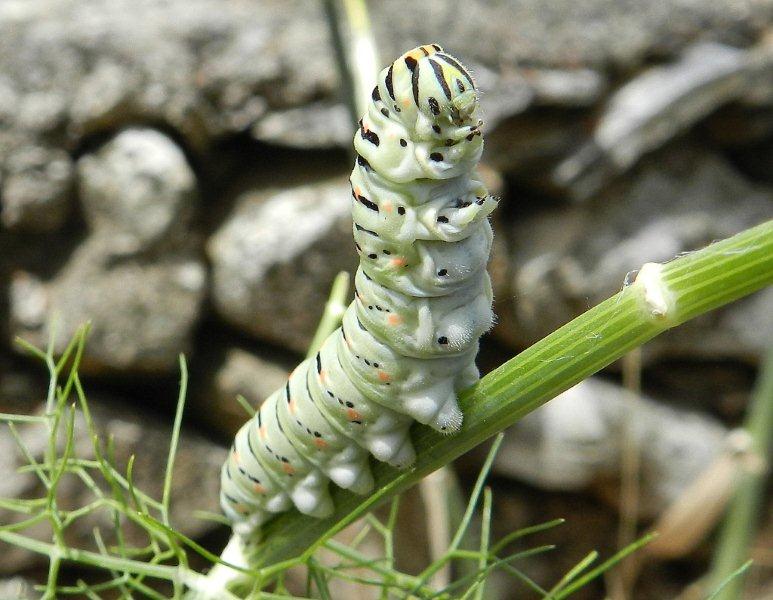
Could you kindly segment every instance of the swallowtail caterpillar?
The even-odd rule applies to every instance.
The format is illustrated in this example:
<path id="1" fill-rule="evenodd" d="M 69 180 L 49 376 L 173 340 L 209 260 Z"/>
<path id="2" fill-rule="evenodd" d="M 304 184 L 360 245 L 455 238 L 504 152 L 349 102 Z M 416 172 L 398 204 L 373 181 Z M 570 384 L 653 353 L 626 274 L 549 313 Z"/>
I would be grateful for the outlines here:
<path id="1" fill-rule="evenodd" d="M 329 482 L 362 495 L 375 485 L 369 466 L 369 454 L 396 467 L 408 467 L 416 457 L 408 431 L 414 420 L 449 434 L 459 430 L 463 417 L 457 403 L 457 393 L 475 383 L 480 375 L 475 365 L 479 337 L 492 326 L 492 290 L 486 268 L 493 234 L 487 217 L 498 203 L 475 177 L 483 146 L 477 91 L 468 70 L 434 43 L 410 50 L 381 72 L 354 140 L 357 157 L 351 177 L 353 232 L 360 263 L 355 279 L 355 298 L 345 312 L 342 325 L 327 338 L 318 354 L 297 366 L 282 389 L 275 391 L 237 434 L 221 477 L 221 505 L 237 533 L 249 533 L 273 514 L 295 507 L 304 514 L 325 518 L 333 511 Z"/>

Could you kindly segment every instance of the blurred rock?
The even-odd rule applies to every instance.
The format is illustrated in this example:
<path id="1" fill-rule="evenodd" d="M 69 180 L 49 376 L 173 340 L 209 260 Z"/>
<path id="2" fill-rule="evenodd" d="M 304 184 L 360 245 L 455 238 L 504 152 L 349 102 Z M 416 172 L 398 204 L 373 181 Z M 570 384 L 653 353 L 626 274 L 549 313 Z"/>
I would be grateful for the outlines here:
<path id="1" fill-rule="evenodd" d="M 120 0 L 104 0 L 86 7 L 76 0 L 39 0 L 27 3 L 12 3 L 0 8 L 0 72 L 7 75 L 6 85 L 0 88 L 0 108 L 7 104 L 11 128 L 50 134 L 64 146 L 75 147 L 86 137 L 139 122 L 162 123 L 178 132 L 192 148 L 205 149 L 213 139 L 228 132 L 245 131 L 268 112 L 304 105 L 323 96 L 331 96 L 336 86 L 336 69 L 327 45 L 327 31 L 321 8 L 298 1 L 273 0 L 255 5 L 227 4 L 213 0 L 137 3 Z M 322 144 L 331 145 L 329 132 Z"/>
<path id="2" fill-rule="evenodd" d="M 626 443 L 636 443 L 640 449 L 640 512 L 646 516 L 654 516 L 671 503 L 703 472 L 722 451 L 727 430 L 715 420 L 700 414 L 664 406 L 644 397 L 635 396 L 618 386 L 593 378 L 585 381 L 565 392 L 522 420 L 510 429 L 495 462 L 494 470 L 548 490 L 583 490 L 619 476 L 621 456 Z M 624 431 L 631 431 L 632 438 L 623 438 Z"/>
<path id="3" fill-rule="evenodd" d="M 213 271 L 213 303 L 219 315 L 236 327 L 259 338 L 304 353 L 315 331 L 335 275 L 341 270 L 354 271 L 358 263 L 352 240 L 350 209 L 351 193 L 347 181 L 336 179 L 316 183 L 241 194 L 231 214 L 210 239 L 207 248 Z"/>
<path id="4" fill-rule="evenodd" d="M 751 363 L 725 360 L 692 360 L 688 359 L 672 360 L 655 363 L 647 368 L 645 381 L 649 392 L 659 398 L 668 398 L 669 404 L 679 407 L 708 412 L 727 422 L 736 424 L 741 423 L 746 410 L 749 395 L 754 383 L 756 371 Z"/>
<path id="5" fill-rule="evenodd" d="M 33 2 L 12 2 L 0 7 L 0 99 L 0 117 L 8 120 L 11 130 L 45 134 L 67 149 L 77 147 L 89 136 L 140 122 L 161 123 L 179 133 L 191 148 L 206 150 L 213 140 L 230 133 L 250 130 L 261 139 L 307 147 L 348 146 L 351 128 L 336 126 L 344 115 L 338 95 L 339 83 L 322 7 L 299 0 L 266 0 L 257 4 L 222 3 L 217 0 L 181 0 L 141 3 L 104 0 L 86 6 L 76 0 L 37 0 Z M 768 23 L 770 1 L 745 0 L 690 0 L 649 3 L 596 0 L 579 4 L 565 0 L 498 3 L 430 0 L 407 11 L 400 4 L 378 3 L 372 7 L 372 17 L 383 61 L 429 39 L 444 42 L 452 53 L 464 58 L 485 81 L 487 70 L 494 74 L 492 86 L 488 84 L 490 123 L 514 114 L 531 103 L 586 107 L 602 90 L 607 72 L 627 72 L 654 56 L 676 56 L 699 35 L 703 39 L 741 47 L 753 44 Z M 532 74 L 525 78 L 519 72 L 526 65 Z"/>
<path id="6" fill-rule="evenodd" d="M 5 172 L 2 181 L 2 210 L 0 220 L 6 228 L 40 232 L 51 231 L 61 226 L 67 217 L 73 181 L 73 164 L 67 153 L 62 150 L 33 145 L 19 147 L 5 158 Z"/>
<path id="7" fill-rule="evenodd" d="M 262 141 L 300 148 L 321 147 L 335 143 L 342 146 L 350 146 L 354 128 L 346 105 L 316 102 L 305 106 L 281 111 L 274 111 L 258 121 L 251 129 L 253 136 Z"/>
<path id="8" fill-rule="evenodd" d="M 169 138 L 151 129 L 123 131 L 95 153 L 84 155 L 77 164 L 84 216 L 91 229 L 89 236 L 78 245 L 61 267 L 48 279 L 37 273 L 17 269 L 12 275 L 10 290 L 11 332 L 42 348 L 47 344 L 53 320 L 57 323 L 59 349 L 63 348 L 80 325 L 88 321 L 92 324 L 83 368 L 89 372 L 104 370 L 164 372 L 175 368 L 178 352 L 190 350 L 190 339 L 205 294 L 206 274 L 202 259 L 196 253 L 197 236 L 190 232 L 190 223 L 197 193 L 195 177 L 178 147 Z"/>
<path id="9" fill-rule="evenodd" d="M 112 257 L 112 244 L 101 237 L 93 237 L 83 243 L 52 281 L 44 281 L 29 273 L 18 272 L 11 284 L 11 332 L 40 347 L 46 347 L 53 323 L 58 333 L 56 349 L 61 352 L 79 326 L 89 321 L 91 325 L 82 370 L 92 373 L 113 371 L 163 373 L 176 369 L 178 353 L 190 351 L 191 333 L 197 321 L 206 289 L 206 272 L 200 259 L 192 253 L 169 254 L 151 263 L 141 258 L 119 260 Z"/>
<path id="10" fill-rule="evenodd" d="M 503 120 L 493 127 L 487 122 L 487 132 L 485 145 L 484 158 L 492 167 L 516 177 L 519 184 L 542 193 L 565 196 L 567 192 L 552 180 L 551 174 L 557 162 L 573 149 L 586 141 L 588 132 L 587 115 L 576 110 L 543 109 L 536 111 L 529 111 Z M 523 200 L 517 192 L 510 200 L 520 208 Z"/>
<path id="11" fill-rule="evenodd" d="M 513 65 L 561 68 L 582 66 L 596 70 L 606 69 L 624 71 L 637 67 L 649 57 L 674 55 L 693 42 L 696 37 L 738 46 L 748 45 L 765 31 L 769 22 L 771 3 L 748 0 L 719 0 L 710 4 L 700 0 L 649 2 L 594 0 L 578 3 L 571 0 L 522 0 L 516 3 L 465 2 L 461 0 L 427 0 L 407 11 L 392 3 L 377 3 L 371 8 L 374 27 L 385 57 L 395 55 L 423 40 L 453 40 L 456 45 L 444 44 L 451 54 L 478 58 L 486 65 L 501 65 L 504 71 Z"/>
<path id="12" fill-rule="evenodd" d="M 223 435 L 225 440 L 231 438 L 250 416 L 236 400 L 237 395 L 243 396 L 251 406 L 256 408 L 271 394 L 282 387 L 286 382 L 289 372 L 301 361 L 297 358 L 278 357 L 276 352 L 261 351 L 257 352 L 234 345 L 214 349 L 210 347 L 202 350 L 200 358 L 196 364 L 200 366 L 200 373 L 194 375 L 197 379 L 195 384 L 191 386 L 191 398 L 189 404 L 192 412 L 211 430 Z"/>
<path id="13" fill-rule="evenodd" d="M 162 495 L 165 460 L 168 452 L 173 419 L 129 409 L 131 403 L 123 399 L 91 396 L 90 407 L 98 431 L 104 440 L 110 435 L 114 441 L 115 455 L 114 465 L 119 472 L 124 473 L 130 456 L 136 456 L 133 468 L 133 480 L 136 488 L 160 501 Z M 175 462 L 171 502 L 170 520 L 176 528 L 193 538 L 214 530 L 216 524 L 194 517 L 194 511 L 203 510 L 218 512 L 219 471 L 228 451 L 195 434 L 183 430 Z M 19 498 L 42 494 L 37 477 L 31 472 L 17 473 L 17 467 L 26 464 L 6 427 L 0 430 L 0 471 L 5 475 L 0 481 L 0 497 Z M 92 529 L 97 525 L 108 547 L 116 542 L 112 532 L 113 518 L 111 511 L 103 510 L 77 520 L 68 528 L 65 538 L 68 544 L 96 551 Z M 58 505 L 64 509 L 86 506 L 96 498 L 77 477 L 67 475 L 62 478 L 57 499 Z M 0 573 L 8 574 L 40 564 L 46 558 L 0 543 Z M 47 430 L 42 424 L 18 425 L 21 438 L 38 461 L 42 460 L 49 442 Z M 76 417 L 74 455 L 83 458 L 94 458 L 93 449 L 83 415 L 79 411 Z M 147 542 L 147 537 L 132 526 L 125 528 L 127 543 L 143 547 Z M 50 543 L 48 525 L 30 528 L 24 531 Z M 19 521 L 19 514 L 0 509 L 0 523 Z M 99 486 L 108 496 L 111 491 L 100 475 L 94 477 L 103 484 Z"/>
<path id="14" fill-rule="evenodd" d="M 12 577 L 5 579 L 0 579 L 0 598 L 11 600 L 32 600 L 37 596 L 32 583 L 21 577 Z"/>
<path id="15" fill-rule="evenodd" d="M 47 390 L 46 382 L 41 379 L 38 372 L 30 372 L 25 369 L 21 369 L 19 364 L 22 360 L 13 356 L 0 353 L 0 412 L 9 413 L 19 413 L 24 414 L 32 412 L 46 396 Z M 43 370 L 42 362 L 39 367 Z"/>
<path id="16" fill-rule="evenodd" d="M 733 103 L 713 114 L 705 121 L 703 130 L 707 133 L 712 142 L 731 148 L 735 151 L 746 146 L 757 144 L 763 144 L 773 138 L 773 107 L 765 108 L 752 108 Z M 760 152 L 762 160 L 770 159 L 771 151 Z"/>
<path id="17" fill-rule="evenodd" d="M 749 53 L 721 44 L 700 42 L 688 48 L 676 63 L 646 70 L 625 84 L 612 95 L 597 124 L 590 143 L 581 148 L 556 168 L 555 177 L 559 185 L 570 186 L 573 196 L 584 199 L 596 192 L 610 175 L 623 172 L 635 163 L 643 153 L 658 147 L 719 106 L 743 95 L 751 72 L 759 68 Z"/>
<path id="18" fill-rule="evenodd" d="M 558 208 L 519 218 L 509 233 L 512 275 L 509 283 L 496 280 L 500 324 L 494 334 L 516 346 L 530 344 L 622 288 L 627 273 L 650 261 L 663 262 L 732 235 L 769 218 L 773 209 L 773 193 L 752 186 L 721 157 L 689 147 L 664 151 L 642 166 L 623 184 L 611 188 L 587 205 Z M 769 289 L 686 324 L 644 346 L 646 360 L 666 354 L 756 360 L 773 334 L 773 321 L 760 316 L 773 313 L 773 290 Z"/>
<path id="19" fill-rule="evenodd" d="M 120 133 L 95 153 L 85 155 L 78 162 L 79 191 L 85 217 L 94 234 L 103 237 L 115 254 L 133 254 L 157 244 L 162 241 L 166 244 L 177 242 L 186 234 L 197 193 L 195 176 L 179 147 L 168 137 L 153 129 L 130 129 Z"/>

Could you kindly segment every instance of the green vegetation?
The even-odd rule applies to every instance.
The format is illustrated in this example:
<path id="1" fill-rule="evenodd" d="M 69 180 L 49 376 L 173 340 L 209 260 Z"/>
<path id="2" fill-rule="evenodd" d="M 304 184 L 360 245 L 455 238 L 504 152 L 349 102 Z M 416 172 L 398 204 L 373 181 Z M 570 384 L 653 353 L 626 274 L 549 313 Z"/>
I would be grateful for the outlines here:
<path id="1" fill-rule="evenodd" d="M 398 494 L 476 445 L 497 434 L 545 402 L 668 328 L 769 285 L 773 280 L 773 220 L 664 265 L 645 265 L 635 282 L 501 366 L 462 396 L 465 424 L 458 436 L 444 437 L 420 426 L 413 431 L 420 458 L 412 468 L 401 472 L 382 464 L 376 464 L 377 492 L 364 498 L 336 490 L 336 515 L 326 520 L 311 519 L 292 511 L 279 516 L 264 527 L 261 538 L 239 555 L 250 567 L 232 566 L 177 531 L 169 520 L 170 491 L 187 385 L 187 369 L 182 357 L 180 394 L 171 434 L 162 498 L 156 500 L 133 485 L 133 459 L 124 466 L 115 463 L 111 442 L 101 438 L 94 425 L 78 371 L 88 328 L 83 326 L 60 358 L 54 355 L 52 342 L 46 352 L 19 341 L 27 350 L 46 364 L 50 377 L 45 415 L 1 415 L 28 464 L 21 470 L 33 472 L 42 485 L 42 496 L 30 499 L 0 499 L 0 506 L 20 514 L 20 522 L 0 526 L 0 540 L 49 557 L 49 572 L 42 598 L 52 599 L 75 595 L 98 599 L 103 592 L 121 597 L 174 598 L 291 598 L 283 581 L 289 568 L 304 567 L 307 574 L 306 595 L 330 599 L 330 582 L 341 579 L 381 588 L 383 597 L 448 598 L 483 598 L 487 576 L 496 569 L 504 571 L 543 598 L 564 599 L 648 541 L 645 537 L 594 568 L 596 553 L 586 556 L 552 588 L 544 589 L 519 569 L 519 560 L 554 548 L 540 545 L 509 551 L 512 545 L 560 523 L 556 521 L 518 531 L 500 540 L 490 539 L 491 494 L 484 482 L 502 436 L 497 437 L 471 494 L 461 524 L 445 553 L 416 576 L 398 571 L 394 564 L 394 532 L 397 516 Z M 116 544 L 107 548 L 100 530 L 93 531 L 99 553 L 67 546 L 64 532 L 78 520 L 96 511 L 108 511 Z M 94 496 L 86 506 L 64 510 L 58 503 L 59 484 L 64 476 L 75 476 Z M 96 582 L 60 585 L 60 571 L 67 562 L 104 570 L 106 576 Z M 43 461 L 37 460 L 19 435 L 18 425 L 47 429 L 48 445 Z M 433 574 L 451 561 L 463 561 L 475 566 L 440 590 L 428 585 Z M 75 413 L 81 412 L 94 449 L 87 459 L 76 454 Z M 369 531 L 382 539 L 383 556 L 375 560 L 357 549 Z M 130 548 L 122 531 L 130 524 L 147 533 L 147 546 Z M 359 518 L 363 528 L 349 545 L 330 538 Z M 198 554 L 217 565 L 207 576 L 189 567 L 191 554 Z M 44 522 L 50 526 L 51 542 L 25 536 L 26 529 Z M 475 518 L 480 518 L 480 538 L 472 550 L 463 540 L 469 540 Z M 719 583 L 727 588 L 741 571 L 735 563 Z M 391 501 L 387 519 L 380 520 L 369 511 Z M 319 557 L 323 550 L 338 557 L 331 566 Z"/>

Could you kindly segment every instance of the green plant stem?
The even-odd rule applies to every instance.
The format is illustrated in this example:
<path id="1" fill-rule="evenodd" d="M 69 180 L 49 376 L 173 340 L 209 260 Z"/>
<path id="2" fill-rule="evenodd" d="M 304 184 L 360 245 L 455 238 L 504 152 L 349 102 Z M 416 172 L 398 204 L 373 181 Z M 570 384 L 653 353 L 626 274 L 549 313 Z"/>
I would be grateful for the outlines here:
<path id="1" fill-rule="evenodd" d="M 307 352 L 307 358 L 313 357 L 318 351 L 328 336 L 340 325 L 342 316 L 347 307 L 346 301 L 348 297 L 350 281 L 350 274 L 342 271 L 337 274 L 332 285 L 330 294 L 324 310 L 323 315 Z"/>
<path id="2" fill-rule="evenodd" d="M 172 480 L 174 465 L 177 453 L 187 390 L 188 375 L 187 364 L 182 353 L 179 357 L 179 364 L 181 373 L 180 380 L 180 388 L 177 402 L 165 472 L 164 479 L 161 508 L 162 517 L 165 525 L 169 526 L 169 515 L 171 498 Z"/>
<path id="3" fill-rule="evenodd" d="M 161 565 L 157 565 L 146 562 L 135 561 L 123 558 L 108 556 L 93 552 L 71 548 L 63 547 L 29 538 L 12 532 L 0 531 L 0 540 L 27 550 L 48 556 L 54 559 L 72 561 L 101 568 L 114 569 L 172 581 L 178 578 L 180 572 L 176 567 Z"/>
<path id="4" fill-rule="evenodd" d="M 709 590 L 715 590 L 748 559 L 749 549 L 760 518 L 765 484 L 766 465 L 773 443 L 773 347 L 770 348 L 761 370 L 751 401 L 744 428 L 750 436 L 752 460 L 749 467 L 741 473 L 738 485 L 721 530 L 709 580 Z M 740 575 L 728 581 L 714 596 L 717 600 L 734 600 L 743 596 L 744 578 Z"/>
<path id="5" fill-rule="evenodd" d="M 343 0 L 344 13 L 350 28 L 351 36 L 350 49 L 348 53 L 349 59 L 349 67 L 353 83 L 352 91 L 353 95 L 353 103 L 356 113 L 355 121 L 366 112 L 369 95 L 378 74 L 378 59 L 375 40 L 372 31 L 366 0 Z"/>
<path id="6" fill-rule="evenodd" d="M 324 5 L 346 100 L 352 122 L 356 123 L 366 111 L 369 93 L 376 80 L 378 72 L 378 61 L 375 43 L 365 0 L 342 0 L 343 10 L 349 33 L 348 39 L 344 40 L 344 35 L 340 27 L 340 17 L 338 7 L 338 0 L 325 0 Z"/>
<path id="7" fill-rule="evenodd" d="M 634 283 L 532 346 L 483 378 L 478 384 L 461 395 L 460 402 L 465 418 L 461 431 L 453 436 L 443 436 L 426 427 L 417 426 L 412 433 L 418 456 L 416 463 L 402 472 L 382 463 L 374 464 L 375 493 L 363 497 L 338 489 L 334 490 L 335 514 L 328 519 L 316 519 L 291 511 L 280 515 L 262 528 L 261 537 L 268 542 L 258 545 L 249 558 L 250 567 L 258 569 L 302 554 L 308 556 L 325 540 L 388 499 L 415 484 L 423 477 L 508 427 L 552 398 L 659 334 L 698 315 L 733 301 L 773 283 L 773 220 L 662 265 L 659 273 L 644 269 Z M 662 292 L 665 305 L 659 307 L 657 293 Z"/>

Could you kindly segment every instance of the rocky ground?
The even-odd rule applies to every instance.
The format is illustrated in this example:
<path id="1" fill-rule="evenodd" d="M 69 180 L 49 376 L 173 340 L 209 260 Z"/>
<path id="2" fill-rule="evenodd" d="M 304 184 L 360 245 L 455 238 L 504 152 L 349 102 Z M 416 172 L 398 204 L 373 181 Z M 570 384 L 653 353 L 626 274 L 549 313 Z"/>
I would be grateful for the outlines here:
<path id="1" fill-rule="evenodd" d="M 352 133 L 321 3 L 297 1 L 147 0 L 9 0 L 0 6 L 0 411 L 35 411 L 44 393 L 43 370 L 12 343 L 16 336 L 44 346 L 56 319 L 61 348 L 82 321 L 93 323 L 82 370 L 104 427 L 124 445 L 122 456 L 162 447 L 174 401 L 178 353 L 188 355 L 192 376 L 189 415 L 180 462 L 180 499 L 194 486 L 200 505 L 178 505 L 188 535 L 205 536 L 213 528 L 183 517 L 190 509 L 215 507 L 217 463 L 242 415 L 236 393 L 257 404 L 280 383 L 309 343 L 335 274 L 356 264 L 349 226 L 348 151 Z M 445 2 L 394 1 L 370 3 L 382 64 L 417 43 L 438 42 L 474 69 L 487 122 L 483 174 L 503 200 L 495 222 L 496 248 L 492 262 L 499 322 L 486 341 L 481 365 L 492 367 L 621 288 L 628 273 L 648 261 L 664 261 L 772 217 L 773 207 L 773 1 L 742 0 Z M 644 397 L 632 397 L 621 389 L 616 366 L 514 427 L 495 469 L 500 532 L 562 515 L 572 526 L 558 541 L 567 560 L 532 560 L 535 576 L 550 579 L 594 547 L 606 551 L 614 546 L 621 446 L 619 431 L 635 413 L 635 437 L 642 445 L 642 509 L 646 527 L 727 450 L 727 432 L 740 421 L 761 354 L 773 336 L 773 290 L 768 290 L 672 331 L 642 349 Z M 638 598 L 673 597 L 705 569 L 711 546 L 705 542 L 680 558 L 648 568 Z M 16 552 L 0 564 L 0 575 L 35 574 L 36 559 Z M 30 482 L 11 477 L 3 479 L 3 496 L 23 493 Z M 12 472 L 13 450 L 0 451 L 3 472 Z M 474 472 L 475 458 L 460 463 L 463 477 Z M 760 566 L 753 581 L 764 582 L 770 573 Z M 6 431 L 0 431 L 0 448 L 12 443 Z M 154 478 L 151 460 L 144 475 L 151 486 Z"/>

